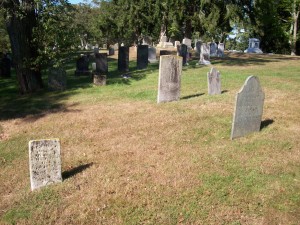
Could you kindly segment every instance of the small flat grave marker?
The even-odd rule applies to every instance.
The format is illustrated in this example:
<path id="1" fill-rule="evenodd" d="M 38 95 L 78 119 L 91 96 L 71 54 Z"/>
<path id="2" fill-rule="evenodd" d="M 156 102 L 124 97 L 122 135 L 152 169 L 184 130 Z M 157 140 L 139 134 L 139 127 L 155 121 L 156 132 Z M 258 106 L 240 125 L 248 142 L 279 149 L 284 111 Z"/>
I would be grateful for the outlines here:
<path id="1" fill-rule="evenodd" d="M 263 111 L 264 99 L 265 96 L 260 85 L 259 80 L 256 76 L 249 76 L 243 86 L 236 96 L 236 104 L 234 113 L 233 118 L 231 135 L 231 139 L 242 137 L 250 133 L 256 132 L 260 130 L 261 123 Z"/>
<path id="2" fill-rule="evenodd" d="M 220 72 L 215 69 L 216 68 L 211 68 L 211 71 L 207 73 L 208 87 L 208 94 L 211 95 L 221 94 L 221 79 Z"/>
<path id="3" fill-rule="evenodd" d="M 160 59 L 159 73 L 158 92 L 158 96 L 157 101 L 158 103 L 165 102 L 175 101 L 179 100 L 180 96 L 181 77 L 182 67 L 182 57 L 178 56 L 168 55 L 164 56 L 161 56 Z"/>
<path id="4" fill-rule="evenodd" d="M 31 190 L 34 190 L 50 184 L 59 183 L 57 182 L 62 182 L 61 164 L 60 149 L 60 143 L 59 139 L 50 139 L 48 140 L 33 140 L 29 142 L 29 160 L 30 172 Z"/>

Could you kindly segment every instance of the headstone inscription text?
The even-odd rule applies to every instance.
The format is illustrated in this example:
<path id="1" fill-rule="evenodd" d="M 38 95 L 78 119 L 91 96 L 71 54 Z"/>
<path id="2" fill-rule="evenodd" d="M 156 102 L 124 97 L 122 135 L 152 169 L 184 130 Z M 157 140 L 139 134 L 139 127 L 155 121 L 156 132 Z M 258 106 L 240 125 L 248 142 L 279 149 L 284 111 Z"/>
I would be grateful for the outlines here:
<path id="1" fill-rule="evenodd" d="M 260 129 L 263 111 L 264 99 L 265 96 L 260 85 L 258 77 L 254 76 L 249 76 L 246 81 L 244 85 L 239 92 L 236 97 L 236 104 L 234 113 L 233 118 L 231 135 L 231 139 L 242 137 L 250 133 L 259 131 Z"/>
<path id="2" fill-rule="evenodd" d="M 47 140 L 33 140 L 29 142 L 29 161 L 30 171 L 31 191 L 41 187 L 51 184 L 55 183 L 62 182 L 61 166 L 60 147 L 60 143 L 59 139 L 51 139 Z"/>

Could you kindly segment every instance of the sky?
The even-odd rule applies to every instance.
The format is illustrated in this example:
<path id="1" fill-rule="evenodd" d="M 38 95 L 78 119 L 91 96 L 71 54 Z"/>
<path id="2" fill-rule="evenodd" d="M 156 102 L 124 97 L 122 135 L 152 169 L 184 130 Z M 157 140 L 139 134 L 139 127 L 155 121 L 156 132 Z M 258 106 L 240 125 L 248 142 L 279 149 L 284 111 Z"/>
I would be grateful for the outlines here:
<path id="1" fill-rule="evenodd" d="M 72 4 L 85 3 L 87 2 L 83 0 L 70 0 L 68 1 Z"/>

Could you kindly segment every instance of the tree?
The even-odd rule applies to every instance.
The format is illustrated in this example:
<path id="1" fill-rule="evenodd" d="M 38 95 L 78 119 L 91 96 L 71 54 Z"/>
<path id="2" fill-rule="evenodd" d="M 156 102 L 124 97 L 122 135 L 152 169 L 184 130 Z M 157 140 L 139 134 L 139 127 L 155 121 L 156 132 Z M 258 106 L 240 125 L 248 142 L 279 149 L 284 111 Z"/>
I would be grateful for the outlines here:
<path id="1" fill-rule="evenodd" d="M 41 0 L 37 1 L 33 0 L 2 0 L 1 5 L 4 10 L 5 21 L 10 40 L 11 46 L 19 88 L 21 94 L 30 93 L 34 92 L 43 88 L 42 76 L 41 71 L 43 62 L 47 62 L 54 63 L 50 59 L 54 59 L 61 51 L 66 44 L 66 32 L 71 24 L 65 22 L 65 7 L 68 3 L 63 0 Z"/>

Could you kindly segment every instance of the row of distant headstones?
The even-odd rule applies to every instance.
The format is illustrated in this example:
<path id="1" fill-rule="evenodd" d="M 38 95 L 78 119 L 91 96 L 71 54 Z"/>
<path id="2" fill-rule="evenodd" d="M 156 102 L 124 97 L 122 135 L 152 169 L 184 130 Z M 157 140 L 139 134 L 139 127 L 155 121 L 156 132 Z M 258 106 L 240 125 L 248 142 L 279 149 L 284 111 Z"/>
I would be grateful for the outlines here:
<path id="1" fill-rule="evenodd" d="M 103 53 L 95 52 L 93 56 L 89 55 L 82 55 L 76 62 L 76 68 L 75 75 L 78 76 L 85 75 L 92 76 L 94 80 L 95 85 L 106 85 L 106 76 L 108 72 L 108 68 L 107 53 Z M 157 62 L 156 57 L 156 49 L 147 45 L 139 45 L 137 48 L 137 69 L 143 69 L 147 68 L 149 62 L 152 63 Z M 48 81 L 48 85 L 49 89 L 56 90 L 64 90 L 66 87 L 66 73 L 60 68 L 56 69 L 52 68 L 49 71 Z M 129 72 L 129 47 L 120 47 L 118 53 L 118 70 L 122 72 Z M 189 52 L 186 44 L 180 44 L 177 49 L 177 55 L 183 57 L 183 65 L 188 65 Z M 210 64 L 209 59 L 209 51 L 206 45 L 204 43 L 201 48 L 201 50 L 199 64 Z M 160 55 L 170 55 L 174 53 L 168 50 L 160 50 Z M 93 61 L 96 61 L 92 65 L 92 73 L 89 69 L 90 58 L 94 58 Z M 113 52 L 109 52 L 110 55 L 114 54 L 114 50 Z"/>
<path id="2" fill-rule="evenodd" d="M 259 131 L 260 129 L 263 110 L 264 98 L 264 93 L 261 88 L 258 77 L 253 76 L 248 77 L 240 91 L 237 93 L 231 133 L 231 139 L 242 137 L 250 133 Z M 62 182 L 60 147 L 59 139 L 52 139 L 50 140 L 35 140 L 29 142 L 29 158 L 30 172 L 31 190 L 34 190 L 52 183 Z M 182 61 L 182 57 L 168 55 L 160 58 L 159 80 L 158 103 L 173 101 L 179 100 L 181 83 Z M 221 94 L 221 82 L 220 73 L 216 70 L 213 67 L 208 74 L 208 86 L 209 94 Z"/>

